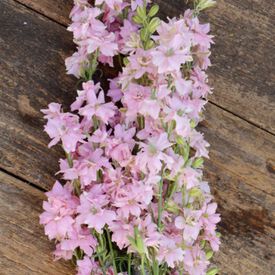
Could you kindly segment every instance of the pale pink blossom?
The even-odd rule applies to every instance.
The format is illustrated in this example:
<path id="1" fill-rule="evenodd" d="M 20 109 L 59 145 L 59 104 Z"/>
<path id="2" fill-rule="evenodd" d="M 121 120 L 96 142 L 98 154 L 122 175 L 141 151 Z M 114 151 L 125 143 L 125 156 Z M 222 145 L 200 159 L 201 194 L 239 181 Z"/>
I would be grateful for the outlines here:
<path id="1" fill-rule="evenodd" d="M 107 158 L 103 157 L 103 150 L 99 148 L 95 150 L 90 152 L 86 159 L 84 159 L 80 161 L 74 161 L 73 163 L 73 167 L 62 170 L 61 171 L 64 175 L 63 177 L 67 180 L 72 180 L 79 179 L 82 186 L 84 187 L 92 183 L 92 182 L 97 180 L 97 175 L 98 171 L 103 169 L 105 167 L 110 167 L 110 165 Z"/>
<path id="2" fill-rule="evenodd" d="M 135 182 L 137 183 L 125 185 L 125 186 L 118 191 L 114 200 L 113 205 L 117 207 L 118 209 L 118 213 L 121 217 L 126 218 L 128 218 L 130 214 L 131 215 L 138 217 L 140 216 L 142 210 L 146 209 L 146 208 L 149 204 L 151 201 L 153 196 L 153 192 L 152 187 L 141 182 Z"/>
<path id="3" fill-rule="evenodd" d="M 92 119 L 94 116 L 99 119 L 106 124 L 108 124 L 109 120 L 115 115 L 116 109 L 115 105 L 111 102 L 105 103 L 105 99 L 103 91 L 100 91 L 97 97 L 93 90 L 87 90 L 86 99 L 86 105 L 83 107 L 79 109 L 79 114 L 88 118 L 88 119 Z"/>
<path id="4" fill-rule="evenodd" d="M 162 168 L 162 166 L 166 166 L 169 168 L 171 168 L 174 162 L 172 158 L 164 152 L 163 151 L 173 145 L 168 141 L 168 138 L 167 133 L 164 133 L 157 137 L 148 138 L 148 142 L 147 144 L 143 143 L 140 143 L 141 149 L 136 158 L 137 165 L 139 166 L 140 170 L 144 172 L 145 174 L 148 171 L 153 174 L 155 174 L 159 172 Z"/>
<path id="5" fill-rule="evenodd" d="M 165 46 L 159 46 L 156 50 L 152 52 L 153 60 L 152 59 L 153 64 L 157 66 L 158 68 L 158 72 L 160 73 L 171 72 L 180 70 L 181 65 L 191 61 L 193 60 L 189 48 L 182 49 L 169 47 Z"/>
<path id="6" fill-rule="evenodd" d="M 177 246 L 176 242 L 171 238 L 164 236 L 161 238 L 159 250 L 157 256 L 158 260 L 161 262 L 166 262 L 169 267 L 173 268 L 179 263 L 183 261 L 184 253 L 184 252 L 181 248 Z"/>
<path id="7" fill-rule="evenodd" d="M 67 74 L 71 74 L 78 78 L 82 76 L 85 71 L 88 67 L 89 65 L 87 49 L 84 47 L 79 47 L 77 52 L 76 52 L 70 57 L 66 58 L 65 62 L 67 73 Z"/>
<path id="8" fill-rule="evenodd" d="M 182 229 L 183 231 L 183 236 L 184 240 L 190 244 L 192 244 L 197 238 L 199 234 L 202 227 L 200 219 L 202 212 L 198 210 L 196 210 L 184 209 L 184 216 L 178 216 L 175 220 L 175 224 L 178 229 Z"/>
<path id="9" fill-rule="evenodd" d="M 139 113 L 143 115 L 144 116 L 149 116 L 156 120 L 159 116 L 160 110 L 161 110 L 161 106 L 160 106 L 158 101 L 157 100 L 147 99 L 145 99 L 140 109 Z"/>
<path id="10" fill-rule="evenodd" d="M 72 190 L 71 186 L 67 183 L 63 188 L 59 182 L 56 182 L 54 185 L 52 190 L 46 193 L 48 200 L 43 202 L 43 206 L 44 212 L 40 216 L 40 223 L 45 226 L 45 233 L 49 238 L 51 240 L 55 238 L 60 239 L 64 238 L 73 231 L 73 227 L 74 221 L 73 217 L 76 213 L 76 209 L 78 205 L 78 198 L 72 195 Z"/>
<path id="11" fill-rule="evenodd" d="M 86 224 L 90 228 L 95 229 L 98 233 L 102 233 L 102 229 L 103 229 L 105 225 L 108 225 L 115 220 L 116 214 L 113 210 L 109 210 L 104 208 L 109 202 L 109 197 L 105 194 L 101 185 L 94 185 L 88 193 L 84 192 L 80 197 L 80 204 L 77 209 L 79 214 L 76 220 L 78 224 Z"/>
<path id="12" fill-rule="evenodd" d="M 49 144 L 49 147 L 56 145 L 61 139 L 63 147 L 66 152 L 74 152 L 76 149 L 77 143 L 82 142 L 84 137 L 82 133 L 81 126 L 79 122 L 79 117 L 75 115 L 68 113 L 63 113 L 61 110 L 61 105 L 52 103 L 49 105 L 49 109 L 40 110 L 45 114 L 44 118 L 48 119 L 46 126 L 44 128 L 47 133 L 52 140 Z"/>
<path id="13" fill-rule="evenodd" d="M 77 260 L 77 268 L 78 272 L 77 275 L 89 275 L 94 274 L 101 275 L 102 273 L 101 269 L 98 263 L 95 262 L 94 259 L 88 258 L 90 257 L 85 256 L 83 260 Z"/>
<path id="14" fill-rule="evenodd" d="M 195 245 L 191 250 L 187 250 L 185 255 L 184 258 L 184 263 L 185 263 L 184 267 L 187 272 L 191 275 L 202 275 L 206 274 L 206 270 L 209 263 L 209 262 L 206 258 L 204 251 L 202 251 L 198 245 Z"/>

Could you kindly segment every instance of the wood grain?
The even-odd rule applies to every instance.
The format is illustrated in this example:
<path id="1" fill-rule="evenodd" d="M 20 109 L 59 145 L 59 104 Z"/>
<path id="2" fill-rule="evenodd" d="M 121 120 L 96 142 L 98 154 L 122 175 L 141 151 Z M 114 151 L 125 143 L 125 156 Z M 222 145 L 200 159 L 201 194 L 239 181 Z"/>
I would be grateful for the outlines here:
<path id="1" fill-rule="evenodd" d="M 274 71 L 275 57 L 275 30 L 274 26 L 275 22 L 275 6 L 273 0 L 219 0 L 217 7 L 206 13 L 203 17 L 203 21 L 207 22 L 211 22 L 212 30 L 216 37 L 212 56 L 213 66 L 210 71 L 210 78 L 212 83 L 215 88 L 215 92 L 209 99 L 219 106 L 272 133 L 275 134 L 275 75 Z M 58 22 L 68 24 L 67 16 L 72 5 L 72 1 L 66 2 L 63 0 L 16 0 L 42 13 Z M 162 17 L 179 15 L 183 13 L 186 7 L 186 0 L 175 0 L 171 1 L 161 0 L 154 1 L 160 4 Z"/>
<path id="2" fill-rule="evenodd" d="M 0 20 L 0 82 L 0 167 L 41 187 L 49 189 L 54 181 L 54 174 L 58 168 L 58 157 L 63 155 L 58 149 L 47 149 L 48 138 L 42 133 L 43 121 L 39 110 L 52 101 L 62 102 L 66 109 L 72 101 L 75 91 L 75 80 L 66 76 L 63 61 L 64 57 L 69 55 L 73 48 L 70 35 L 59 25 L 39 15 L 12 1 L 2 0 L 0 4 L 1 15 Z M 224 274 L 272 274 L 272 240 L 274 236 L 274 219 L 275 143 L 274 136 L 211 104 L 207 105 L 206 120 L 201 127 L 211 145 L 211 160 L 206 163 L 206 178 L 210 180 L 214 194 L 219 204 L 223 219 L 220 229 L 224 235 L 222 249 L 216 261 Z M 34 200 L 36 206 L 42 198 Z"/>
<path id="3" fill-rule="evenodd" d="M 33 12 L 21 5 L 13 1 L 2 0 L 0 4 L 1 15 L 0 20 L 0 111 L 0 164 L 2 168 L 44 188 L 49 187 L 58 168 L 57 158 L 62 155 L 60 150 L 56 147 L 49 151 L 47 147 L 49 140 L 43 132 L 43 121 L 40 109 L 46 107 L 51 101 L 56 101 L 68 106 L 72 101 L 75 90 L 76 80 L 65 75 L 64 60 L 73 50 L 72 37 L 63 27 Z M 55 160 L 51 159 L 50 154 Z"/>
<path id="4" fill-rule="evenodd" d="M 39 215 L 42 211 L 41 207 L 44 197 L 43 193 L 32 187 L 4 173 L 0 172 L 0 257 L 1 275 L 36 275 L 40 274 L 59 275 L 65 275 L 74 274 L 74 267 L 68 262 L 60 261 L 54 262 L 51 254 L 54 247 L 44 236 L 43 229 L 39 224 Z"/>
<path id="5" fill-rule="evenodd" d="M 210 157 L 210 161 L 206 161 L 205 174 L 205 178 L 209 181 L 212 188 L 212 192 L 219 206 L 219 211 L 222 216 L 222 221 L 219 227 L 223 236 L 221 251 L 215 259 L 217 264 L 221 269 L 221 274 L 274 274 L 273 266 L 274 252 L 275 226 L 275 206 L 274 191 L 275 177 L 274 171 L 268 171 L 268 161 L 274 165 L 274 139 L 269 139 L 270 135 L 231 115 L 224 111 L 219 110 L 219 113 L 214 105 L 209 104 L 206 113 L 206 120 L 201 127 L 201 130 L 206 133 L 206 138 L 211 142 Z"/>
<path id="6" fill-rule="evenodd" d="M 59 24 L 68 25 L 70 22 L 69 15 L 73 4 L 73 0 L 70 1 L 66 0 L 15 0 L 18 2 L 38 12 L 55 21 L 61 23 Z"/>

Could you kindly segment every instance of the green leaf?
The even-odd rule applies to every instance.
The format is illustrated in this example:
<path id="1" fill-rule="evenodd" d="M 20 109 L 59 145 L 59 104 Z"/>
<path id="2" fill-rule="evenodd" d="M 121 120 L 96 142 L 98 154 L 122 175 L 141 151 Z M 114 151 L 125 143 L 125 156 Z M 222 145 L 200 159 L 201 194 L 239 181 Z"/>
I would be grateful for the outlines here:
<path id="1" fill-rule="evenodd" d="M 195 120 L 191 120 L 190 125 L 193 130 L 197 125 L 196 121 Z"/>

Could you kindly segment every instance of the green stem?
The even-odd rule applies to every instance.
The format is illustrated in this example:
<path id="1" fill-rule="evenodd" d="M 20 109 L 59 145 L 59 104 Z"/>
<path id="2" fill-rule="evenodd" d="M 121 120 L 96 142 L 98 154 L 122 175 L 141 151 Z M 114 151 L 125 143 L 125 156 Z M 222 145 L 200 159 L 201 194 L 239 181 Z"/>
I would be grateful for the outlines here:
<path id="1" fill-rule="evenodd" d="M 103 274 L 106 275 L 106 273 L 104 263 L 102 259 L 98 250 L 98 248 L 96 248 L 96 253 L 101 267 Z"/>
<path id="2" fill-rule="evenodd" d="M 168 268 L 166 264 L 165 266 L 163 275 L 166 275 L 167 269 Z"/>
<path id="3" fill-rule="evenodd" d="M 73 180 L 72 184 L 73 184 L 74 191 L 75 195 L 80 196 L 81 192 L 81 185 L 79 179 L 75 179 L 77 180 Z M 67 153 L 64 149 L 67 160 L 68 163 L 70 168 L 74 167 L 73 166 L 73 161 L 72 157 L 70 153 Z"/>
<path id="4" fill-rule="evenodd" d="M 67 160 L 68 163 L 70 168 L 74 167 L 73 166 L 73 161 L 70 153 L 67 153 L 64 149 Z"/>
<path id="5" fill-rule="evenodd" d="M 101 257 L 102 252 L 102 248 L 105 249 L 107 248 L 104 246 L 104 242 L 103 242 L 101 234 L 100 234 L 96 231 L 95 230 L 93 231 L 94 237 L 95 235 L 98 241 L 98 245 L 96 247 L 96 254 L 98 258 L 99 263 L 101 267 L 103 274 L 104 275 L 106 275 L 105 262 L 104 258 Z"/>
<path id="6" fill-rule="evenodd" d="M 177 190 L 177 180 L 173 182 L 171 191 L 169 191 L 171 192 L 167 194 L 168 196 L 166 197 L 164 209 L 166 209 L 167 206 L 170 201 L 170 200 L 173 196 Z"/>
<path id="7" fill-rule="evenodd" d="M 95 72 L 97 68 L 98 62 L 97 63 L 98 55 L 98 50 L 97 50 L 94 55 L 92 59 L 91 65 L 90 80 L 92 79 L 93 75 Z"/>
<path id="8" fill-rule="evenodd" d="M 163 178 L 161 178 L 159 186 L 159 191 L 158 206 L 158 230 L 160 231 L 161 227 L 162 211 L 163 213 L 162 204 L 163 203 L 162 200 L 163 184 Z"/>
<path id="9" fill-rule="evenodd" d="M 153 271 L 153 275 L 159 275 L 159 265 L 156 259 L 154 251 L 153 251 L 152 255 L 153 253 L 153 263 L 152 267 Z"/>
<path id="10" fill-rule="evenodd" d="M 98 48 L 94 54 L 92 54 L 92 56 L 90 66 L 85 72 L 83 78 L 84 76 L 85 81 L 93 80 L 92 79 L 93 75 L 95 72 L 97 68 L 98 64 L 98 61 L 99 51 Z"/>
<path id="11" fill-rule="evenodd" d="M 144 255 L 142 255 L 141 260 L 141 273 L 142 275 L 146 275 L 145 270 L 144 262 L 145 263 Z"/>
<path id="12" fill-rule="evenodd" d="M 131 275 L 131 260 L 132 256 L 131 252 L 128 256 L 128 275 Z"/>
<path id="13" fill-rule="evenodd" d="M 114 274 L 117 275 L 117 270 L 115 260 L 113 248 L 111 240 L 110 233 L 108 229 L 106 229 L 108 241 L 111 255 L 113 264 Z"/>

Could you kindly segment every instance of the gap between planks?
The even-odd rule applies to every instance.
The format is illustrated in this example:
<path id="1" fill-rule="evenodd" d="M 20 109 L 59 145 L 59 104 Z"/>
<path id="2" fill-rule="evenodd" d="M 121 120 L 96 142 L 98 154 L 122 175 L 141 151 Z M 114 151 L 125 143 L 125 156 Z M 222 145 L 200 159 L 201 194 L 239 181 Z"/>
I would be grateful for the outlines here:
<path id="1" fill-rule="evenodd" d="M 53 17 L 49 16 L 42 12 L 41 12 L 33 7 L 29 6 L 29 5 L 24 3 L 19 0 L 10 0 L 13 1 L 24 7 L 29 10 L 36 13 L 45 18 L 65 28 L 67 28 L 68 25 L 65 22 L 63 23 L 59 21 L 54 19 Z"/>
<path id="2" fill-rule="evenodd" d="M 34 188 L 42 192 L 43 192 L 43 193 L 48 191 L 47 189 L 40 186 L 32 182 L 26 180 L 25 178 L 21 177 L 20 176 L 13 173 L 1 167 L 0 168 L 0 174 L 5 174 L 11 177 L 28 185 L 29 186 Z"/>

